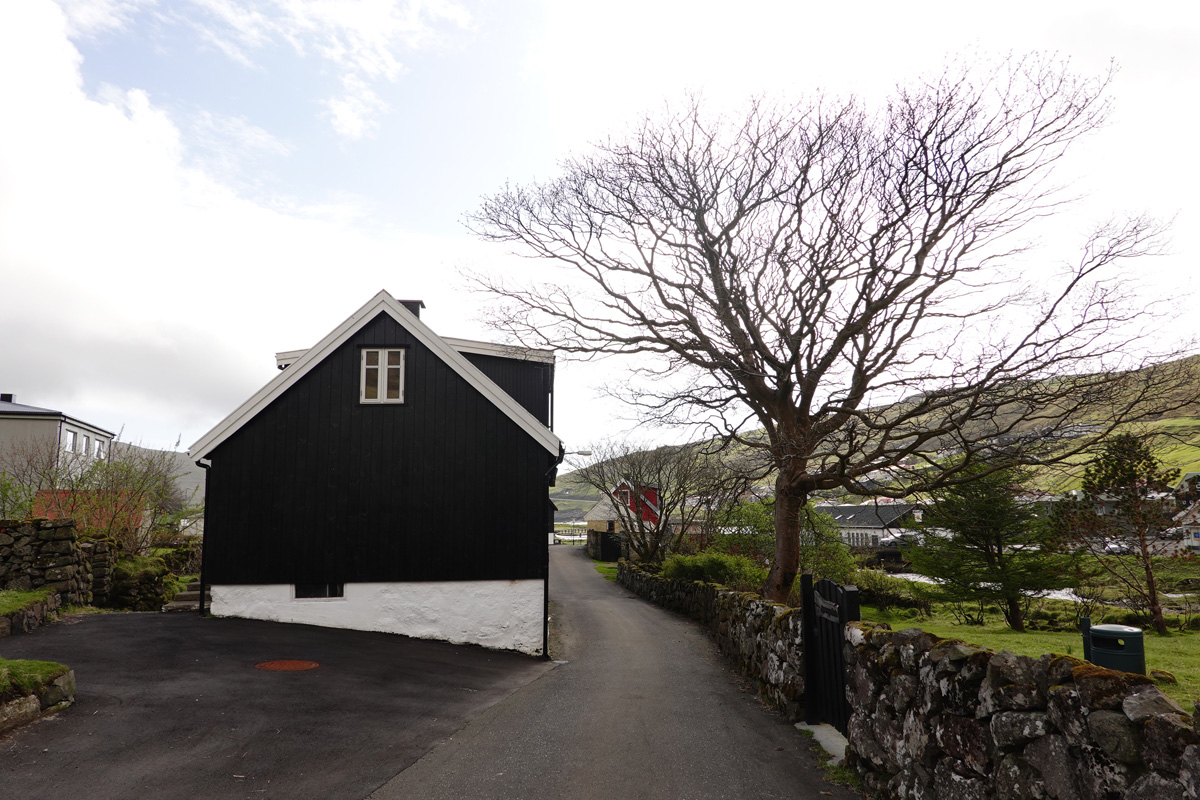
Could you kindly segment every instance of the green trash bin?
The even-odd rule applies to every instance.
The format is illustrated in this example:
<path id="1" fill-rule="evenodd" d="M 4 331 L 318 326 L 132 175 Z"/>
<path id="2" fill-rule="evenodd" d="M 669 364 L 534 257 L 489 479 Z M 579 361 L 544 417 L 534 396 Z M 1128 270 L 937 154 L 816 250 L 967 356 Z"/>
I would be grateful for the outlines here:
<path id="1" fill-rule="evenodd" d="M 1100 667 L 1131 673 L 1146 674 L 1144 638 L 1142 629 L 1134 627 L 1114 624 L 1093 626 L 1085 618 L 1083 630 L 1085 659 Z"/>

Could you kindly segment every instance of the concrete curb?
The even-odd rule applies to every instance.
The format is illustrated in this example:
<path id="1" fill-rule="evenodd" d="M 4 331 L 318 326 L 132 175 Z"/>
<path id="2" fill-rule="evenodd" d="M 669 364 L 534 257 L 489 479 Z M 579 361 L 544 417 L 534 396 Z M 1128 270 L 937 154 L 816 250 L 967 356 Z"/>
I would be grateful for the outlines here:
<path id="1" fill-rule="evenodd" d="M 812 732 L 814 740 L 830 755 L 828 766 L 839 766 L 845 761 L 845 752 L 849 741 L 838 730 L 831 725 L 824 723 L 816 725 L 802 723 L 795 723 L 795 729 Z"/>

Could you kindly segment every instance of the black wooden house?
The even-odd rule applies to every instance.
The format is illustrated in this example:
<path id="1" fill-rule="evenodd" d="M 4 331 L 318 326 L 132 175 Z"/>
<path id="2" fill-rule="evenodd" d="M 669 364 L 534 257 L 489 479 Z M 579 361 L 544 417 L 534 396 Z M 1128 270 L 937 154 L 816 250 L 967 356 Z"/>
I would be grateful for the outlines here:
<path id="1" fill-rule="evenodd" d="M 189 453 L 207 470 L 203 580 L 211 589 L 212 614 L 392 632 L 529 652 L 543 652 L 548 533 L 553 525 L 547 490 L 561 457 L 561 444 L 551 430 L 554 358 L 549 352 L 440 337 L 419 320 L 420 301 L 398 301 L 382 291 L 310 350 L 277 354 L 281 373 L 192 446 Z"/>

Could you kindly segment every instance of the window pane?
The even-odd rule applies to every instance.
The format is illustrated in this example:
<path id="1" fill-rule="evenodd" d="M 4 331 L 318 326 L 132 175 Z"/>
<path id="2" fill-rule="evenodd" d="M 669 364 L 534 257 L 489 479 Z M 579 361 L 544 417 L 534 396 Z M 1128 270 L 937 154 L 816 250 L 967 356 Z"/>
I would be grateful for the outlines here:
<path id="1" fill-rule="evenodd" d="M 315 584 L 295 584 L 294 589 L 294 596 L 299 599 L 309 598 L 344 597 L 344 584 L 338 583 L 317 583 Z"/>
<path id="2" fill-rule="evenodd" d="M 378 398 L 378 386 L 379 380 L 378 375 L 379 371 L 378 367 L 369 367 L 364 370 L 364 399 L 373 400 Z"/>
<path id="3" fill-rule="evenodd" d="M 398 400 L 400 397 L 400 382 L 401 371 L 399 368 L 391 367 L 387 369 L 387 391 L 386 398 L 390 400 Z"/>
<path id="4" fill-rule="evenodd" d="M 402 362 L 402 358 L 403 352 L 399 350 L 393 350 L 387 352 L 387 362 L 389 366 L 399 366 Z"/>
<path id="5" fill-rule="evenodd" d="M 375 350 L 364 350 L 366 362 L 365 363 L 369 366 L 379 366 L 379 351 Z"/>

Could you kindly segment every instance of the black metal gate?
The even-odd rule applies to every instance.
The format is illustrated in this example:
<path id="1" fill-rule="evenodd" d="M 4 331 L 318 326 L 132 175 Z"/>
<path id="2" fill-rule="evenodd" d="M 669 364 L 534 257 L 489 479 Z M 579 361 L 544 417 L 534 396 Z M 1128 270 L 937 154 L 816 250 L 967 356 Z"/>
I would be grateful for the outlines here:
<path id="1" fill-rule="evenodd" d="M 805 707 L 807 724 L 830 723 L 845 735 L 851 711 L 846 695 L 846 683 L 844 653 L 844 628 L 847 622 L 860 620 L 858 589 L 853 586 L 842 586 L 832 581 L 823 579 L 814 586 L 812 575 L 802 575 L 803 618 L 804 624 Z"/>

